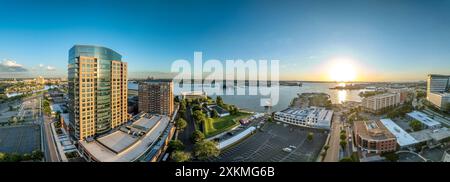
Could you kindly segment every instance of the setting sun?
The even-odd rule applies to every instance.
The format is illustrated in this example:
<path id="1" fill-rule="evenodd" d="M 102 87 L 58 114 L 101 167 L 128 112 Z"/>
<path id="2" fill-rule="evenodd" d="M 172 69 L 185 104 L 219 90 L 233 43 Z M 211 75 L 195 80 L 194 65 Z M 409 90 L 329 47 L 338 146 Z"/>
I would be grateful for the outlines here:
<path id="1" fill-rule="evenodd" d="M 343 59 L 337 59 L 332 62 L 329 72 L 330 75 L 330 79 L 334 81 L 343 82 L 354 81 L 356 78 L 356 71 L 354 67 L 349 60 Z"/>

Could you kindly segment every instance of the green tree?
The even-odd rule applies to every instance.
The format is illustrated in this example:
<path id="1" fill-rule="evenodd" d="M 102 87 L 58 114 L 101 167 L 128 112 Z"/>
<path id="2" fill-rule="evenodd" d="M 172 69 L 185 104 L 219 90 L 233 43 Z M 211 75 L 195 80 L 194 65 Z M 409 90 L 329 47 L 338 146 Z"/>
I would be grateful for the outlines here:
<path id="1" fill-rule="evenodd" d="M 31 157 L 33 160 L 41 160 L 44 156 L 43 152 L 39 150 L 34 150 L 33 152 L 32 150 Z"/>
<path id="2" fill-rule="evenodd" d="M 340 139 L 343 140 L 347 139 L 346 138 L 346 134 L 345 133 L 341 133 L 340 135 Z"/>
<path id="3" fill-rule="evenodd" d="M 181 100 L 180 105 L 180 110 L 185 111 L 186 109 L 186 102 L 183 98 L 183 100 Z"/>
<path id="4" fill-rule="evenodd" d="M 380 156 L 387 158 L 386 159 L 391 162 L 395 162 L 398 161 L 399 157 L 399 155 L 394 152 L 387 152 L 389 153 L 384 153 Z"/>
<path id="5" fill-rule="evenodd" d="M 307 140 L 310 141 L 314 140 L 313 139 L 313 133 L 311 132 L 309 132 L 307 136 Z"/>
<path id="6" fill-rule="evenodd" d="M 8 154 L 6 153 L 0 152 L 0 162 L 7 161 L 8 159 Z"/>
<path id="7" fill-rule="evenodd" d="M 11 155 L 10 153 L 9 160 L 9 161 L 14 162 L 20 162 L 22 160 L 22 156 L 20 154 L 16 153 L 12 153 Z"/>
<path id="8" fill-rule="evenodd" d="M 409 124 L 410 126 L 413 130 L 414 131 L 418 131 L 422 129 L 423 127 L 422 123 L 420 121 L 416 120 L 412 120 Z"/>
<path id="9" fill-rule="evenodd" d="M 184 145 L 181 141 L 177 139 L 178 140 L 171 140 L 169 143 L 169 147 L 174 150 L 182 150 L 184 149 Z"/>
<path id="10" fill-rule="evenodd" d="M 195 144 L 194 149 L 194 155 L 200 160 L 204 160 L 211 157 L 216 157 L 220 154 L 220 150 L 217 147 L 217 143 L 212 141 L 208 141 L 204 140 Z"/>
<path id="11" fill-rule="evenodd" d="M 189 161 L 191 157 L 190 153 L 185 152 L 181 151 L 174 151 L 171 156 L 172 160 L 174 160 L 176 162 L 184 162 Z"/>
<path id="12" fill-rule="evenodd" d="M 352 158 L 348 157 L 345 157 L 343 158 L 338 162 L 354 162 Z"/>
<path id="13" fill-rule="evenodd" d="M 343 150 L 344 149 L 345 150 L 347 143 L 345 140 L 341 140 L 340 143 L 340 144 Z"/>
<path id="14" fill-rule="evenodd" d="M 218 118 L 219 116 L 218 112 L 216 110 L 212 110 L 211 115 L 212 118 Z"/>
<path id="15" fill-rule="evenodd" d="M 198 121 L 200 121 L 204 119 L 205 118 L 206 118 L 205 114 L 200 110 L 196 110 L 195 112 L 194 110 L 193 117 L 194 119 Z"/>
<path id="16" fill-rule="evenodd" d="M 199 142 L 204 140 L 205 138 L 204 134 L 200 131 L 198 130 L 197 130 L 193 132 L 192 136 L 192 140 L 195 142 Z"/>
<path id="17" fill-rule="evenodd" d="M 269 116 L 267 120 L 268 122 L 272 122 L 273 121 L 272 117 Z"/>
<path id="18" fill-rule="evenodd" d="M 29 153 L 25 153 L 22 157 L 22 160 L 27 161 L 32 159 L 30 154 Z"/>
<path id="19" fill-rule="evenodd" d="M 217 96 L 216 99 L 216 104 L 220 106 L 221 107 L 223 107 L 224 103 L 222 97 L 221 96 Z"/>
<path id="20" fill-rule="evenodd" d="M 187 125 L 187 123 L 183 118 L 179 118 L 176 123 L 176 125 L 177 129 L 181 130 L 181 131 L 185 129 Z"/>

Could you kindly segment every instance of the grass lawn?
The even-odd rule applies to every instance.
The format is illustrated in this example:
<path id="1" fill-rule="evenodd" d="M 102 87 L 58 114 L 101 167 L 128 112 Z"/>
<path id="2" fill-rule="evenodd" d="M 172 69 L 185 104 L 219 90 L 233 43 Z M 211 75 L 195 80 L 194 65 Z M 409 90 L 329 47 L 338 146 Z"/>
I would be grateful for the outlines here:
<path id="1" fill-rule="evenodd" d="M 235 115 L 231 115 L 220 118 L 209 118 L 209 119 L 205 124 L 204 131 L 203 131 L 206 137 L 210 137 L 218 134 L 228 130 L 238 125 L 239 125 L 239 121 L 240 119 L 248 117 L 252 115 L 252 114 L 247 113 L 239 112 Z"/>

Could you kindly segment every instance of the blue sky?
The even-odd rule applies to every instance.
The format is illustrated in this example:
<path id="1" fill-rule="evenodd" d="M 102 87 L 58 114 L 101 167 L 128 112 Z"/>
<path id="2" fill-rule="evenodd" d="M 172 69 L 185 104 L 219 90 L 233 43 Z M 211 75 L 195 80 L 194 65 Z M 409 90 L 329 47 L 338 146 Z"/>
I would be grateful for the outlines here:
<path id="1" fill-rule="evenodd" d="M 426 1 L 376 0 L 335 1 L 327 0 L 301 1 L 126 1 L 71 1 L 67 0 L 55 1 L 0 1 L 0 56 L 1 66 L 21 67 L 35 74 L 50 74 L 64 76 L 66 72 L 68 51 L 74 44 L 90 44 L 106 46 L 120 53 L 129 65 L 130 78 L 136 73 L 159 72 L 168 72 L 173 61 L 179 59 L 193 60 L 193 51 L 202 51 L 204 59 L 279 59 L 281 66 L 281 78 L 291 80 L 323 80 L 329 61 L 338 58 L 349 58 L 356 65 L 359 79 L 363 81 L 400 81 L 423 80 L 428 73 L 450 74 L 450 1 Z"/>

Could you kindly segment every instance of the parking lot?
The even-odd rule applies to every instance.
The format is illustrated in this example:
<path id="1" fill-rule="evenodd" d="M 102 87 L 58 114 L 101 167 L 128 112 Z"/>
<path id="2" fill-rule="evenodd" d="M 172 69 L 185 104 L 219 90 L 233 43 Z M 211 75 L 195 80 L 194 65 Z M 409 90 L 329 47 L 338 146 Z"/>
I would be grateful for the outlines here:
<path id="1" fill-rule="evenodd" d="M 40 127 L 37 125 L 27 125 L 23 126 L 0 127 L 0 152 L 4 152 L 11 153 L 16 152 L 21 154 L 26 153 L 30 153 L 34 150 L 40 149 Z"/>
<path id="2" fill-rule="evenodd" d="M 325 142 L 327 136 L 324 131 L 311 129 L 288 125 L 272 123 L 267 122 L 264 126 L 261 131 L 259 130 L 248 138 L 233 146 L 220 152 L 222 153 L 216 158 L 209 160 L 211 161 L 224 162 L 304 162 L 315 161 L 320 152 L 321 149 Z M 307 138 L 308 132 L 313 132 L 313 140 L 308 142 Z M 282 150 L 285 148 L 291 148 L 289 152 Z"/>

